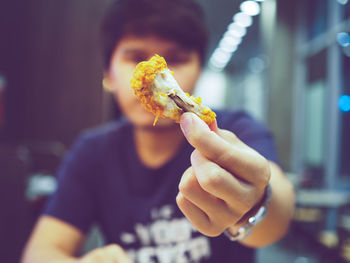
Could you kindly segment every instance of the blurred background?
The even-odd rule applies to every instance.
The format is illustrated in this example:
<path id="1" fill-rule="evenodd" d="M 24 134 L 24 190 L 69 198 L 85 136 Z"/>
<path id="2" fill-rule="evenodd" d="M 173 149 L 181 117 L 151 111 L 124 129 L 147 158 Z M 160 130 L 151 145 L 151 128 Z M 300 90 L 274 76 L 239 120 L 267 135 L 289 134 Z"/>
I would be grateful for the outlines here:
<path id="1" fill-rule="evenodd" d="M 259 250 L 257 262 L 286 263 L 350 262 L 350 34 L 350 0 L 302 0 L 288 1 L 276 0 L 254 1 L 232 0 L 200 0 L 206 12 L 211 36 L 207 64 L 198 86 L 197 92 L 207 104 L 216 108 L 244 109 L 270 127 L 276 139 L 281 165 L 295 185 L 297 193 L 297 205 L 290 233 L 279 243 Z M 119 117 L 120 113 L 109 94 L 102 90 L 102 63 L 99 52 L 99 23 L 109 0 L 14 0 L 8 1 L 0 0 L 0 239 L 1 263 L 16 263 L 35 221 L 47 199 L 56 188 L 55 172 L 63 155 L 81 131 Z M 95 230 L 86 244 L 87 250 L 103 242 Z"/>

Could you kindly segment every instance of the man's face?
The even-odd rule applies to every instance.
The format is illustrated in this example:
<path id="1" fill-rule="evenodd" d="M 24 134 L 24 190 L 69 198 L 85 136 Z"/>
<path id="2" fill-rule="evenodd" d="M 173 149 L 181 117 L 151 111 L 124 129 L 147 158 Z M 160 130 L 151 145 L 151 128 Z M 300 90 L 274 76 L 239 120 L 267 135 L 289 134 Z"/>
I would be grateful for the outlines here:
<path id="1" fill-rule="evenodd" d="M 174 76 L 183 90 L 188 93 L 192 93 L 201 70 L 199 54 L 197 52 L 185 50 L 175 43 L 155 36 L 136 37 L 130 35 L 123 38 L 117 45 L 113 53 L 109 70 L 105 75 L 108 85 L 113 91 L 115 98 L 123 113 L 136 127 L 151 127 L 155 118 L 153 114 L 146 111 L 136 97 L 131 87 L 130 82 L 134 68 L 139 62 L 150 59 L 154 54 L 158 54 L 166 59 L 169 69 L 174 72 Z M 171 119 L 164 119 L 160 118 L 157 123 L 157 127 L 169 127 L 175 124 Z"/>

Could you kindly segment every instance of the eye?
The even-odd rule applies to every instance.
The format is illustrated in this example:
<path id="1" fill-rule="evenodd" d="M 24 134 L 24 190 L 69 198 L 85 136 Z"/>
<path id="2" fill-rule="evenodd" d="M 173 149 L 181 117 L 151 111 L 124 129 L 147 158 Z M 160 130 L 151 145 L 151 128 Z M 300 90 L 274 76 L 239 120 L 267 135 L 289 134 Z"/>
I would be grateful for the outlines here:
<path id="1" fill-rule="evenodd" d="M 132 59 L 132 62 L 136 63 L 136 64 L 141 62 L 147 60 L 147 56 L 141 55 L 135 54 L 137 55 L 132 56 L 131 61 Z"/>
<path id="2" fill-rule="evenodd" d="M 123 57 L 123 60 L 130 63 L 137 64 L 143 61 L 147 60 L 147 55 L 144 54 L 140 52 L 126 52 Z"/>
<path id="3" fill-rule="evenodd" d="M 173 65 L 185 64 L 185 63 L 189 61 L 189 58 L 187 57 L 180 56 L 176 57 L 170 57 L 166 59 L 168 60 L 166 60 L 168 64 Z"/>
<path id="4" fill-rule="evenodd" d="M 173 54 L 175 55 L 170 55 L 166 57 L 167 64 L 170 65 L 179 65 L 187 63 L 190 59 L 190 56 L 186 54 Z"/>

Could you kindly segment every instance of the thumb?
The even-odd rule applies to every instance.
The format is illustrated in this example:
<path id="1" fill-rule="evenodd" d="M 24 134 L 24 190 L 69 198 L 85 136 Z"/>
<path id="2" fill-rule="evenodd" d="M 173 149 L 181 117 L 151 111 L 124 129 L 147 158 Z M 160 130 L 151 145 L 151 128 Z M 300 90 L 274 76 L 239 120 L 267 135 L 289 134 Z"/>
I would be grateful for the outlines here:
<path id="1" fill-rule="evenodd" d="M 195 114 L 190 112 L 187 112 L 183 114 L 182 115 L 180 119 L 180 126 L 184 135 L 188 140 L 188 137 L 192 135 L 198 129 L 206 132 L 211 131 L 212 131 L 218 134 L 220 129 L 218 128 L 216 118 L 209 126 Z"/>
<path id="2" fill-rule="evenodd" d="M 204 134 L 210 132 L 210 129 L 207 124 L 203 121 L 195 114 L 190 112 L 183 113 L 180 119 L 180 126 L 183 133 L 189 142 L 190 140 L 191 142 L 191 137 L 192 137 L 198 133 Z"/>
<path id="3" fill-rule="evenodd" d="M 216 118 L 209 126 L 203 121 L 194 113 L 187 112 L 181 115 L 180 122 L 180 126 L 184 135 L 188 141 L 193 147 L 198 148 L 198 139 L 203 139 L 208 138 L 210 133 L 214 133 L 219 137 L 229 143 L 234 144 L 240 143 L 240 141 L 234 133 L 230 131 L 218 128 Z"/>
<path id="4" fill-rule="evenodd" d="M 194 113 L 187 112 L 181 115 L 180 121 L 180 125 L 181 129 L 187 140 L 192 146 L 200 151 L 204 154 L 210 148 L 214 148 L 218 146 L 218 144 L 222 143 L 222 138 L 220 138 L 219 134 L 215 132 L 219 130 L 215 121 L 210 127 Z"/>

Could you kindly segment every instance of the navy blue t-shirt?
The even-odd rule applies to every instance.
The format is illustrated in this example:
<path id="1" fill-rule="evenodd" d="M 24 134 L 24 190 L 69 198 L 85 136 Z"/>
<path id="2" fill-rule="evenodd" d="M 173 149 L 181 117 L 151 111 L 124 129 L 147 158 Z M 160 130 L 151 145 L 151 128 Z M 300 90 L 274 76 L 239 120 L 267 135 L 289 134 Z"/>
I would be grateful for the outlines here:
<path id="1" fill-rule="evenodd" d="M 62 220 L 76 227 L 85 233 L 93 223 L 97 223 L 100 227 L 107 242 L 121 245 L 133 259 L 135 263 L 162 263 L 209 262 L 213 263 L 238 262 L 254 262 L 254 250 L 243 246 L 236 242 L 231 242 L 223 235 L 213 238 L 204 236 L 194 229 L 178 208 L 175 199 L 178 192 L 178 184 L 183 173 L 190 165 L 190 155 L 194 148 L 185 141 L 173 159 L 157 169 L 148 168 L 141 162 L 137 154 L 133 140 L 132 125 L 126 121 L 118 121 L 84 133 L 77 141 L 72 149 L 66 156 L 58 173 L 59 181 L 59 187 L 49 203 L 44 213 Z M 244 112 L 219 112 L 217 114 L 217 121 L 220 128 L 232 131 L 245 143 L 259 152 L 269 160 L 277 162 L 276 152 L 270 132 L 260 123 L 254 120 Z"/>

